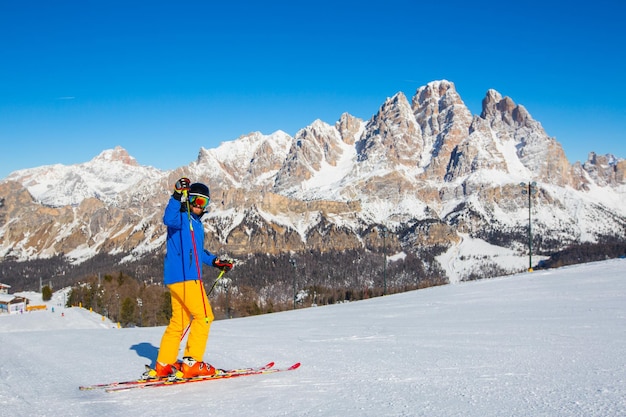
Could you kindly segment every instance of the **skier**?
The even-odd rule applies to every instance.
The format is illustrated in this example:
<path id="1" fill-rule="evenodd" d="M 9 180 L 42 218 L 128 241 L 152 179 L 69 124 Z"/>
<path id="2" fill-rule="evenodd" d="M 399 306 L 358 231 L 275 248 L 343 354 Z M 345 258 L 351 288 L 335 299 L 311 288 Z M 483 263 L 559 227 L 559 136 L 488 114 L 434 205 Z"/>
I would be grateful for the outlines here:
<path id="1" fill-rule="evenodd" d="M 182 177 L 176 182 L 173 193 L 164 211 L 163 221 L 167 228 L 166 253 L 164 264 L 164 283 L 171 292 L 172 317 L 162 337 L 155 367 L 146 373 L 148 378 L 161 378 L 174 375 L 179 378 L 189 378 L 216 374 L 217 370 L 203 360 L 211 324 L 214 318 L 202 281 L 202 263 L 227 271 L 232 270 L 233 262 L 220 259 L 204 248 L 204 230 L 201 219 L 207 210 L 210 199 L 209 187 L 201 183 L 193 183 L 187 178 Z M 177 361 L 179 346 L 189 326 L 189 333 L 183 356 L 182 362 Z"/>

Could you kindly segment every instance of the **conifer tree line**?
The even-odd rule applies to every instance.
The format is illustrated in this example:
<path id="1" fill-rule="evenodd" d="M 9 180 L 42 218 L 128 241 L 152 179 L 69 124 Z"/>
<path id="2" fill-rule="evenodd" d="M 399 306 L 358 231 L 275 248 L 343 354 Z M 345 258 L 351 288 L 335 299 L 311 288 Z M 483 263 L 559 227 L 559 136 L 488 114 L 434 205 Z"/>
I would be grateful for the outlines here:
<path id="1" fill-rule="evenodd" d="M 74 284 L 67 298 L 67 307 L 79 306 L 89 309 L 125 326 L 153 326 L 165 323 L 169 320 L 171 307 L 169 295 L 164 287 L 139 281 L 133 277 L 120 272 L 116 276 L 110 275 L 88 277 L 86 281 Z"/>
<path id="2" fill-rule="evenodd" d="M 278 255 L 254 254 L 235 260 L 235 268 L 216 283 L 209 296 L 216 319 L 230 318 L 281 311 L 290 309 L 339 303 L 448 283 L 435 258 L 447 248 L 431 247 L 391 258 L 378 247 L 359 250 L 331 251 L 326 252 L 310 251 Z M 167 288 L 162 285 L 163 252 L 157 251 L 132 262 L 121 263 L 122 255 L 100 254 L 81 264 L 70 264 L 61 254 L 52 258 L 21 262 L 5 260 L 0 264 L 0 282 L 11 285 L 12 292 L 39 290 L 43 278 L 48 296 L 54 291 L 71 286 L 71 293 L 67 300 L 68 305 L 81 305 L 125 326 L 153 326 L 166 324 L 170 316 L 170 298 Z M 605 243 L 588 243 L 572 246 L 539 263 L 537 267 L 554 267 L 626 256 L 626 242 L 608 238 Z M 508 273 L 494 264 L 485 264 L 465 279 L 476 279 L 502 275 Z M 204 267 L 203 283 L 208 293 L 220 272 L 214 268 Z M 389 253 L 401 253 L 398 247 L 388 247 Z"/>
<path id="3" fill-rule="evenodd" d="M 203 283 L 207 292 L 211 291 L 210 300 L 216 319 L 221 319 L 261 314 L 306 307 L 352 301 L 446 283 L 441 270 L 425 270 L 422 261 L 415 256 L 409 255 L 400 260 L 390 261 L 384 266 L 383 255 L 379 253 L 359 253 L 355 251 L 321 253 L 312 251 L 305 253 L 279 256 L 255 255 L 243 260 L 236 260 L 236 267 L 216 282 L 220 270 L 204 267 Z M 134 266 L 135 273 L 121 272 L 114 274 L 92 275 L 72 286 L 67 302 L 68 306 L 82 306 L 103 315 L 124 326 L 153 326 L 167 324 L 171 310 L 169 291 L 157 280 L 146 278 L 153 273 L 143 264 Z"/>

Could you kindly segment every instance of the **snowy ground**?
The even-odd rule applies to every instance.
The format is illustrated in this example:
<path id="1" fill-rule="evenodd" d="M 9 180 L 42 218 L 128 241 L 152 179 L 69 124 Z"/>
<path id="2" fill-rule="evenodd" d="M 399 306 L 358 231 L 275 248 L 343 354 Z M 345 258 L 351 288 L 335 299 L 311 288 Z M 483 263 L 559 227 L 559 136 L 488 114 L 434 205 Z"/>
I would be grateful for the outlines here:
<path id="1" fill-rule="evenodd" d="M 254 366 L 273 360 L 280 366 L 302 361 L 302 368 L 292 372 L 171 387 L 111 393 L 78 390 L 79 385 L 134 378 L 142 373 L 144 364 L 154 361 L 163 328 L 119 329 L 96 314 L 76 308 L 32 312 L 0 318 L 0 414 L 8 416 L 148 416 L 159 415 L 202 416 L 479 416 L 585 416 L 626 416 L 626 260 L 609 261 L 429 289 L 352 303 L 215 322 L 205 358 L 220 367 Z"/>

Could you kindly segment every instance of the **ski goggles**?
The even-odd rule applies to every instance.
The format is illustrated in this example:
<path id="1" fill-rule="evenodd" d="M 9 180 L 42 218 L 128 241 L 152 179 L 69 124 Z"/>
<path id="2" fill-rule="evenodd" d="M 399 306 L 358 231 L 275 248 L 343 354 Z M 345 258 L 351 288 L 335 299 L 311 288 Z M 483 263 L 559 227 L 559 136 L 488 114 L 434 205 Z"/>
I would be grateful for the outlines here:
<path id="1" fill-rule="evenodd" d="M 208 205 L 210 201 L 210 199 L 204 196 L 198 195 L 191 195 L 189 198 L 189 203 L 193 206 L 203 209 L 205 209 Z"/>

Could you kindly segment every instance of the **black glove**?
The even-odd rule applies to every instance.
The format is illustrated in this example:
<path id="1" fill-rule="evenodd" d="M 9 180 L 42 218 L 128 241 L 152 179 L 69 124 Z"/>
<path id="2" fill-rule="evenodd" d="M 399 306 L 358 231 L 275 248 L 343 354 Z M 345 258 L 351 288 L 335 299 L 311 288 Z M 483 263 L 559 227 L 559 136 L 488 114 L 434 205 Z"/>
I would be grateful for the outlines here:
<path id="1" fill-rule="evenodd" d="M 188 192 L 190 188 L 190 184 L 191 182 L 188 178 L 184 177 L 182 177 L 175 183 L 173 197 L 180 202 L 183 192 L 187 191 Z"/>
<path id="2" fill-rule="evenodd" d="M 214 267 L 218 268 L 225 271 L 226 272 L 230 271 L 233 267 L 233 262 L 229 260 L 222 260 L 218 258 L 216 258 L 212 262 Z"/>

